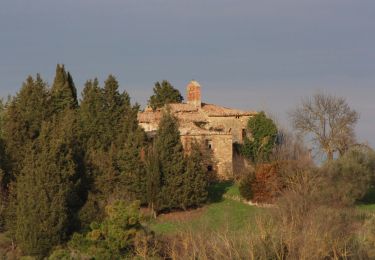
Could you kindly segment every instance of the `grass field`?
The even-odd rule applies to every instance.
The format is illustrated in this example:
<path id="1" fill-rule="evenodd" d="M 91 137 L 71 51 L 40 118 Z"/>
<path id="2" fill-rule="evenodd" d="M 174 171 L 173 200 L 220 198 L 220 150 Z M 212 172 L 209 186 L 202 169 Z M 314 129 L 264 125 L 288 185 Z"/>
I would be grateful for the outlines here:
<path id="1" fill-rule="evenodd" d="M 264 209 L 248 205 L 240 201 L 240 194 L 237 185 L 230 182 L 225 182 L 212 185 L 209 190 L 209 203 L 202 208 L 183 212 L 178 212 L 161 215 L 155 220 L 151 222 L 150 227 L 151 229 L 160 234 L 172 234 L 179 231 L 188 229 L 193 230 L 210 230 L 214 231 L 219 229 L 226 228 L 231 231 L 237 231 L 250 224 L 251 225 L 257 213 L 261 213 Z M 375 213 L 375 188 L 360 202 L 358 204 L 358 209 L 373 213 Z"/>
<path id="2" fill-rule="evenodd" d="M 259 213 L 262 209 L 252 206 L 251 206 L 239 201 L 240 196 L 238 188 L 235 184 L 228 182 L 224 183 L 220 183 L 210 186 L 209 193 L 210 203 L 206 206 L 199 209 L 182 212 L 171 213 L 159 216 L 158 219 L 152 222 L 150 228 L 157 233 L 166 233 L 168 234 L 176 232 L 180 230 L 189 229 L 196 230 L 201 229 L 214 231 L 219 229 L 226 228 L 231 231 L 236 231 L 251 223 L 257 213 Z"/>
<path id="3" fill-rule="evenodd" d="M 375 212 L 375 188 L 372 188 L 365 196 L 358 205 L 358 208 L 362 210 L 370 211 L 371 212 Z"/>

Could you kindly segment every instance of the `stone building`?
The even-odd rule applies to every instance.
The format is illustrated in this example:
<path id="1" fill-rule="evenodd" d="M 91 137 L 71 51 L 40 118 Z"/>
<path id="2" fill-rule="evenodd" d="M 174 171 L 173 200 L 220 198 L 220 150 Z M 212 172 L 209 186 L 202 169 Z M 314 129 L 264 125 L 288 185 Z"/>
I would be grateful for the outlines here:
<path id="1" fill-rule="evenodd" d="M 202 142 L 205 146 L 212 163 L 207 166 L 207 170 L 216 173 L 218 177 L 226 179 L 233 177 L 235 155 L 233 151 L 233 143 L 242 143 L 246 132 L 246 126 L 250 117 L 254 116 L 257 112 L 243 111 L 224 107 L 217 105 L 204 103 L 201 99 L 201 87 L 197 81 L 191 81 L 187 86 L 187 103 L 175 103 L 169 104 L 170 111 L 178 118 L 182 144 L 187 151 L 194 140 Z M 164 109 L 153 110 L 146 107 L 145 111 L 138 113 L 139 124 L 144 128 L 147 133 L 152 133 L 156 131 Z"/>

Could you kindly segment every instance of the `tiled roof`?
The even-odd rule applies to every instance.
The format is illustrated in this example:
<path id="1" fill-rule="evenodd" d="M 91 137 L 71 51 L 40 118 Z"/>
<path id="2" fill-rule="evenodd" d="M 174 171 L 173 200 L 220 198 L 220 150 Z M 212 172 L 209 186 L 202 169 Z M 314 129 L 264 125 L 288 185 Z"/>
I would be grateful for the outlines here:
<path id="1" fill-rule="evenodd" d="M 207 117 L 199 110 L 195 107 L 189 104 L 183 103 L 177 104 L 179 103 L 174 103 L 176 104 L 170 104 L 169 106 L 171 110 L 172 113 L 178 118 L 180 122 L 207 122 Z M 154 111 L 151 109 L 147 108 L 144 112 L 140 112 L 138 115 L 138 121 L 141 123 L 158 123 L 161 118 L 163 113 L 162 109 L 157 109 Z"/>
<path id="2" fill-rule="evenodd" d="M 208 104 L 202 103 L 202 109 L 206 115 L 207 114 L 209 116 L 252 116 L 257 114 L 257 112 L 251 111 L 245 111 L 234 109 L 224 107 L 212 104 Z"/>
<path id="3" fill-rule="evenodd" d="M 211 104 L 207 104 L 203 103 L 201 109 L 199 109 L 194 106 L 190 104 L 184 103 L 174 103 L 169 105 L 171 112 L 179 119 L 180 123 L 193 122 L 208 122 L 208 117 L 233 116 L 251 116 L 257 114 L 257 112 L 237 110 L 238 109 L 233 109 Z M 156 109 L 155 111 L 150 108 L 146 108 L 144 112 L 140 112 L 138 115 L 138 119 L 140 123 L 158 123 L 162 116 L 162 111 L 164 108 L 160 109 Z"/>

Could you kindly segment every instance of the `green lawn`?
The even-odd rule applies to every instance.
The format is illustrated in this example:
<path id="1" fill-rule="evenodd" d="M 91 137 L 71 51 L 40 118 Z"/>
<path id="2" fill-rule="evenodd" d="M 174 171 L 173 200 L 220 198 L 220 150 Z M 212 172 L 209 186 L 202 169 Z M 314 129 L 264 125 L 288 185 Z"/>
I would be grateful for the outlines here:
<path id="1" fill-rule="evenodd" d="M 371 212 L 375 212 L 375 204 L 362 204 L 358 205 L 358 208 L 361 210 L 363 210 Z"/>
<path id="2" fill-rule="evenodd" d="M 151 229 L 158 233 L 173 233 L 183 229 L 202 230 L 216 230 L 226 228 L 231 231 L 237 231 L 246 226 L 253 220 L 256 213 L 261 211 L 261 209 L 246 204 L 237 200 L 239 197 L 238 187 L 232 183 L 227 182 L 225 183 L 219 183 L 211 186 L 209 190 L 210 198 L 209 204 L 202 209 L 194 210 L 186 213 L 187 216 L 184 220 L 162 220 L 158 219 L 151 224 Z M 177 213 L 180 215 L 185 213 Z"/>
<path id="3" fill-rule="evenodd" d="M 240 194 L 237 185 L 230 182 L 224 182 L 211 185 L 209 189 L 209 204 L 200 209 L 185 212 L 171 213 L 171 215 L 175 214 L 183 218 L 165 218 L 161 217 L 151 223 L 149 227 L 157 233 L 169 234 L 177 232 L 180 230 L 209 230 L 213 231 L 226 228 L 230 231 L 236 232 L 253 223 L 255 215 L 266 209 L 264 209 L 248 205 L 240 201 Z M 375 188 L 357 205 L 358 209 L 371 213 L 375 213 Z"/>
<path id="4" fill-rule="evenodd" d="M 358 205 L 358 207 L 359 209 L 371 212 L 374 212 L 375 210 L 375 188 L 371 188 L 367 194 L 365 196 L 360 202 Z"/>

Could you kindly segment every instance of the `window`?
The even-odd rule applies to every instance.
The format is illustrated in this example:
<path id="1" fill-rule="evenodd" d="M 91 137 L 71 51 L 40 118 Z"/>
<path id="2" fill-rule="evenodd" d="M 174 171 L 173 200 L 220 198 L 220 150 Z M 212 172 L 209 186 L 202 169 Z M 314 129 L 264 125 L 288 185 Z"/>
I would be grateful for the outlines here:
<path id="1" fill-rule="evenodd" d="M 206 140 L 206 147 L 210 150 L 211 150 L 213 146 L 212 145 L 212 140 Z"/>
<path id="2" fill-rule="evenodd" d="M 213 169 L 212 165 L 208 165 L 207 168 L 207 169 L 209 172 L 213 171 Z"/>

